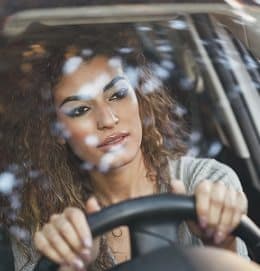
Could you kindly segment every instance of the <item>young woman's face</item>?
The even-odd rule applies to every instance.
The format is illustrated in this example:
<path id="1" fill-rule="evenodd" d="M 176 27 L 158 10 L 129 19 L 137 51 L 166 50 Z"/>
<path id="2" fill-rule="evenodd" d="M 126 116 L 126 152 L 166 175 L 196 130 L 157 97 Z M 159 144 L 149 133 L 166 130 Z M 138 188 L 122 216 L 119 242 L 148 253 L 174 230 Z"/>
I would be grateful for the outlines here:
<path id="1" fill-rule="evenodd" d="M 113 169 L 118 168 L 132 161 L 140 150 L 142 135 L 142 130 L 137 99 L 135 92 L 124 75 L 119 61 L 101 56 L 97 56 L 86 63 L 82 63 L 72 72 L 65 74 L 55 89 L 54 98 L 59 123 L 63 128 L 64 137 L 73 151 L 79 158 L 85 162 L 85 167 L 90 169 L 94 166 L 104 172 Z"/>

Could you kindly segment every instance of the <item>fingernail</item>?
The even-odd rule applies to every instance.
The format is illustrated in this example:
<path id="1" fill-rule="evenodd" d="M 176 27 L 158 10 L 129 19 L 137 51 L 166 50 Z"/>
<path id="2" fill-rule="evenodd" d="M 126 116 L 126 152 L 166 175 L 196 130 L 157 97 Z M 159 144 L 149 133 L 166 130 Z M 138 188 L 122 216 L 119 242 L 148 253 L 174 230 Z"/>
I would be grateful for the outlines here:
<path id="1" fill-rule="evenodd" d="M 81 251 L 82 257 L 87 263 L 90 262 L 91 258 L 91 253 L 89 249 L 84 249 Z"/>
<path id="2" fill-rule="evenodd" d="M 225 238 L 224 233 L 220 231 L 219 231 L 215 234 L 214 239 L 215 244 L 220 244 Z"/>
<path id="3" fill-rule="evenodd" d="M 83 242 L 85 247 L 89 249 L 90 247 L 91 249 L 93 242 L 92 244 L 92 239 L 88 238 L 86 238 Z"/>
<path id="4" fill-rule="evenodd" d="M 199 220 L 200 225 L 202 228 L 206 228 L 207 224 L 207 219 L 204 217 L 200 217 Z"/>
<path id="5" fill-rule="evenodd" d="M 84 264 L 82 260 L 78 258 L 77 258 L 73 260 L 72 264 L 78 269 L 83 269 L 84 268 Z"/>
<path id="6" fill-rule="evenodd" d="M 210 238 L 213 236 L 214 230 L 215 229 L 207 229 L 206 231 L 206 235 L 209 239 Z"/>

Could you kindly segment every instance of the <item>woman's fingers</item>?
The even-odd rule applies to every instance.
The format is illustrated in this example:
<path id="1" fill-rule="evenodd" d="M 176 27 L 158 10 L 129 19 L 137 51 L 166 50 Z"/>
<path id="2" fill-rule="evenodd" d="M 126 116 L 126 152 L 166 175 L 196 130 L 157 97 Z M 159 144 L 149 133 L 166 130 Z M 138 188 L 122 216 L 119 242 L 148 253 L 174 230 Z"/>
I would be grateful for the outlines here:
<path id="1" fill-rule="evenodd" d="M 60 214 L 62 215 L 57 215 L 51 216 L 50 221 L 54 226 L 57 230 L 68 243 L 72 248 L 75 251 L 80 252 L 82 248 L 82 242 L 79 237 L 72 224 L 68 220 L 65 216 L 66 215 Z"/>
<path id="2" fill-rule="evenodd" d="M 92 247 L 92 235 L 88 226 L 85 214 L 80 210 L 76 208 L 66 208 L 66 209 L 64 212 L 65 217 L 68 219 L 73 226 L 81 241 L 84 248 L 89 249 Z"/>
<path id="3" fill-rule="evenodd" d="M 79 268 L 83 268 L 84 264 L 81 258 L 77 256 L 76 252 L 75 252 L 67 241 L 63 237 L 53 224 L 49 223 L 43 227 L 42 232 L 45 237 L 48 241 L 49 243 L 62 258 L 64 263 L 71 264 L 76 267 Z"/>
<path id="4" fill-rule="evenodd" d="M 211 186 L 210 197 L 210 206 L 208 216 L 208 222 L 209 226 L 213 227 L 213 228 L 217 226 L 219 222 L 220 218 L 222 214 L 222 210 L 224 203 L 225 198 L 226 188 L 225 184 L 222 182 L 218 182 Z"/>
<path id="5" fill-rule="evenodd" d="M 243 192 L 237 192 L 236 202 L 235 207 L 235 213 L 234 213 L 231 225 L 232 230 L 233 229 L 238 225 L 241 220 L 242 215 L 247 214 L 248 204 L 247 198 Z"/>
<path id="6" fill-rule="evenodd" d="M 233 189 L 227 187 L 227 191 L 225 193 L 225 197 L 223 201 L 222 213 L 219 219 L 219 223 L 218 223 L 214 237 L 214 240 L 216 244 L 217 244 L 221 243 L 230 232 L 230 229 L 234 228 L 237 225 L 232 225 L 232 223 L 236 210 L 237 198 L 236 194 L 238 193 Z"/>
<path id="7" fill-rule="evenodd" d="M 40 252 L 54 261 L 59 264 L 71 266 L 81 271 L 85 266 L 85 265 L 90 263 L 92 259 L 91 251 L 92 247 L 92 238 L 85 214 L 80 209 L 71 207 L 70 208 L 66 208 L 62 214 L 56 214 L 51 216 L 49 223 L 45 224 L 41 231 L 37 232 L 34 239 L 36 247 Z"/>
<path id="8" fill-rule="evenodd" d="M 200 225 L 202 228 L 206 228 L 208 224 L 208 220 L 210 207 L 210 199 L 212 183 L 206 180 L 202 182 L 196 187 L 195 193 L 196 199 L 196 209 L 198 218 Z"/>
<path id="9" fill-rule="evenodd" d="M 184 184 L 183 181 L 179 180 L 174 180 L 171 184 L 172 192 L 176 194 L 186 194 L 186 189 Z"/>
<path id="10" fill-rule="evenodd" d="M 98 203 L 97 199 L 94 197 L 90 197 L 88 201 L 86 203 L 86 212 L 89 214 L 99 211 L 101 208 L 99 204 Z"/>
<path id="11" fill-rule="evenodd" d="M 198 185 L 195 191 L 196 203 L 196 209 L 200 225 L 205 231 L 204 235 L 206 239 L 213 238 L 214 243 L 218 245 L 223 242 L 239 223 L 241 219 L 241 216 L 247 212 L 247 200 L 244 194 L 235 190 L 233 187 L 227 187 L 222 181 L 216 182 L 212 182 L 205 180 Z"/>
<path id="12" fill-rule="evenodd" d="M 60 264 L 64 264 L 64 260 L 56 250 L 54 249 L 46 238 L 41 231 L 37 231 L 34 237 L 34 241 L 37 249 L 43 254 L 55 262 Z"/>

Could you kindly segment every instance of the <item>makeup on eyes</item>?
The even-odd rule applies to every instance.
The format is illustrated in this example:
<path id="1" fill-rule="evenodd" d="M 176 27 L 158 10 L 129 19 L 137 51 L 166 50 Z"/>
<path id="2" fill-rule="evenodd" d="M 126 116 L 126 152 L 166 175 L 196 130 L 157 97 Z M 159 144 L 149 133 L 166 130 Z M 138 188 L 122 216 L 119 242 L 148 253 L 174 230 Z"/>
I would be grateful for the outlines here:
<path id="1" fill-rule="evenodd" d="M 87 103 L 85 102 L 91 103 L 91 101 L 84 101 L 83 99 L 81 100 L 68 102 L 61 107 L 61 111 L 66 115 L 70 117 L 78 117 L 82 115 L 87 113 L 91 108 L 92 107 L 84 103 Z M 110 90 L 109 90 L 104 94 L 108 97 L 105 98 L 109 101 L 115 101 L 124 99 L 128 94 L 128 88 L 123 88 L 114 90 L 114 88 Z"/>
<path id="2" fill-rule="evenodd" d="M 90 104 L 96 99 L 89 99 L 84 96 L 85 95 L 79 95 L 77 94 L 72 96 L 66 97 L 63 101 L 60 106 L 62 112 L 66 115 L 70 117 L 78 117 L 82 115 L 87 113 L 91 108 L 92 107 L 88 104 L 90 103 Z M 113 79 L 104 87 L 103 92 L 104 97 L 109 101 L 115 101 L 120 100 L 126 97 L 129 93 L 129 88 L 131 87 L 129 83 L 124 77 L 118 76 Z"/>

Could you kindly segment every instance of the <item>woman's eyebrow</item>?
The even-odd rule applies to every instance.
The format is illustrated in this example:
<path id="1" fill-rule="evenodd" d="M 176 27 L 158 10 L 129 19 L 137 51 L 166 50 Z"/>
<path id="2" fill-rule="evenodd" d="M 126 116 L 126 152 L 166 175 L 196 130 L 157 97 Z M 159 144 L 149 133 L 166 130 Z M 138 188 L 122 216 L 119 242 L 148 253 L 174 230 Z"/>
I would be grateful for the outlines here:
<path id="1" fill-rule="evenodd" d="M 120 80 L 125 80 L 125 77 L 121 76 L 117 76 L 115 77 L 105 86 L 103 90 L 104 92 L 112 87 Z"/>
<path id="2" fill-rule="evenodd" d="M 78 101 L 82 100 L 82 96 L 80 95 L 76 95 L 74 96 L 70 96 L 65 98 L 59 106 L 59 107 L 63 107 L 61 106 L 68 102 L 74 101 Z"/>
<path id="3" fill-rule="evenodd" d="M 72 96 L 66 97 L 59 106 L 60 108 L 63 105 L 68 102 L 75 101 L 80 101 L 85 99 L 81 98 L 85 95 L 74 95 Z M 111 88 L 120 80 L 125 80 L 125 77 L 121 76 L 117 76 L 115 77 L 106 85 L 105 86 L 103 89 L 104 92 Z"/>

